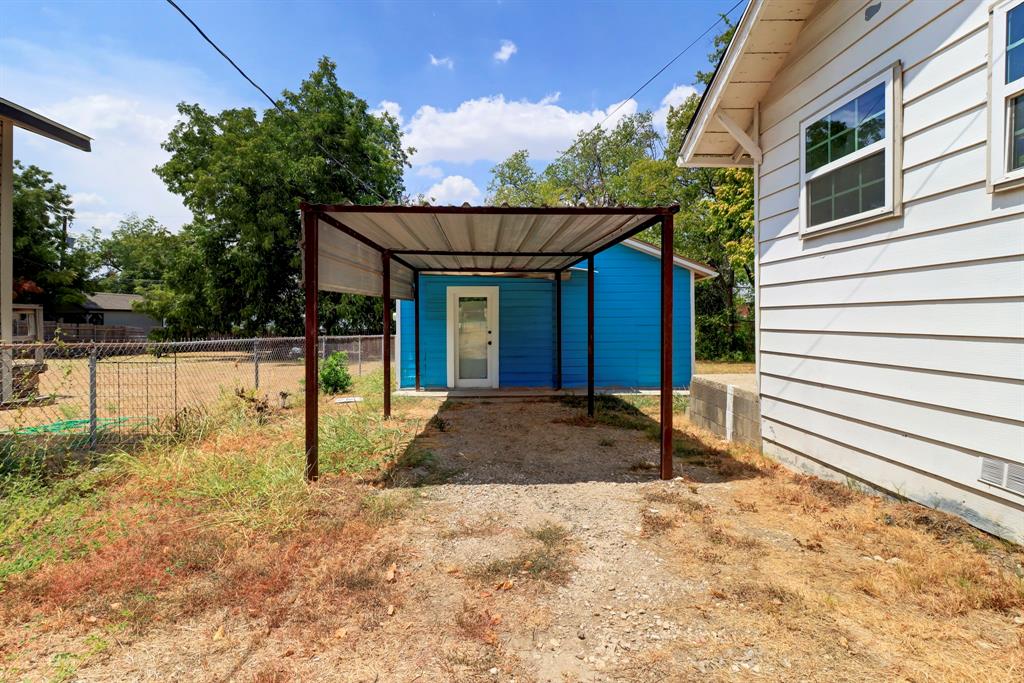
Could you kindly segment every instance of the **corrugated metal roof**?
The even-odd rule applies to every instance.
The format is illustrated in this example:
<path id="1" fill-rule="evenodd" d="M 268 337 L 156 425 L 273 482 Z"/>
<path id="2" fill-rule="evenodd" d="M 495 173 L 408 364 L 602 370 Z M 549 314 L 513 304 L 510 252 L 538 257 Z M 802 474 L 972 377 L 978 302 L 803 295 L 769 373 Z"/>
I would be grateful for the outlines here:
<path id="1" fill-rule="evenodd" d="M 412 299 L 414 272 L 553 272 L 571 267 L 591 253 L 595 253 L 663 220 L 678 211 L 678 207 L 551 208 L 303 205 L 303 209 L 318 215 L 319 265 L 319 289 L 380 296 L 382 292 L 382 251 L 392 252 L 391 293 L 394 298 Z"/>
<path id="2" fill-rule="evenodd" d="M 120 311 L 129 311 L 133 310 L 133 304 L 143 301 L 144 297 L 140 295 L 133 294 L 102 292 L 86 295 L 86 300 L 82 308 L 93 310 Z"/>

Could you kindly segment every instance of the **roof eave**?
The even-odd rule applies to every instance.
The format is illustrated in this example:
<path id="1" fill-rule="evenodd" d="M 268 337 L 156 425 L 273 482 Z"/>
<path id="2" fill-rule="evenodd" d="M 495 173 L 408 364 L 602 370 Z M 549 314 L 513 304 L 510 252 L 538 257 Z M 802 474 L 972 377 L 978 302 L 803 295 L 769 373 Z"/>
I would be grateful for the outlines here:
<path id="1" fill-rule="evenodd" d="M 16 126 L 34 133 L 57 141 L 85 152 L 91 152 L 91 138 L 66 126 L 0 97 L 0 119 L 10 120 Z"/>
<path id="2" fill-rule="evenodd" d="M 751 166 L 752 162 L 748 158 L 744 164 L 743 159 L 724 158 L 718 163 L 711 164 L 701 163 L 695 153 L 698 142 L 710 123 L 714 114 L 718 107 L 721 97 L 742 54 L 752 29 L 756 24 L 765 6 L 765 0 L 751 0 L 738 23 L 732 39 L 716 69 L 701 99 L 689 125 L 677 158 L 677 166 L 682 167 L 730 167 Z"/>

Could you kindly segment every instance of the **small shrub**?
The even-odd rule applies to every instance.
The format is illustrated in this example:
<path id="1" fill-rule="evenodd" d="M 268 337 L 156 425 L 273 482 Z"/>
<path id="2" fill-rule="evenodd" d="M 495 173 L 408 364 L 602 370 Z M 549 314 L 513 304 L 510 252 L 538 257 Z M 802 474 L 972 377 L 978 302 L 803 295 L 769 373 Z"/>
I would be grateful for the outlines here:
<path id="1" fill-rule="evenodd" d="M 319 380 L 322 391 L 328 394 L 336 394 L 350 391 L 353 385 L 353 380 L 348 367 L 348 356 L 346 352 L 333 352 L 321 363 L 319 374 Z"/>

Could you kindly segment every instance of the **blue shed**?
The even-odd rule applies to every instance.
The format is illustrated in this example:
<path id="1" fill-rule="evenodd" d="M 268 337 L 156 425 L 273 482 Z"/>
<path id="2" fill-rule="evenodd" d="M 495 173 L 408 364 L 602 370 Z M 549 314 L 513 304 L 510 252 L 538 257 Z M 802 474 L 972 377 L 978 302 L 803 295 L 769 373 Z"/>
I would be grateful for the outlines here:
<path id="1" fill-rule="evenodd" d="M 553 275 L 466 275 L 422 274 L 418 276 L 419 312 L 413 300 L 398 301 L 396 350 L 399 388 L 415 387 L 415 315 L 420 314 L 420 358 L 421 384 L 424 388 L 501 387 L 556 387 L 556 283 Z M 602 388 L 657 388 L 660 381 L 660 251 L 654 246 L 637 240 L 629 239 L 595 255 L 595 385 Z M 562 277 L 562 387 L 573 388 L 587 386 L 587 269 L 583 267 L 566 270 Z M 676 388 L 688 388 L 694 371 L 693 281 L 717 274 L 705 265 L 677 256 L 674 263 L 673 384 Z"/>

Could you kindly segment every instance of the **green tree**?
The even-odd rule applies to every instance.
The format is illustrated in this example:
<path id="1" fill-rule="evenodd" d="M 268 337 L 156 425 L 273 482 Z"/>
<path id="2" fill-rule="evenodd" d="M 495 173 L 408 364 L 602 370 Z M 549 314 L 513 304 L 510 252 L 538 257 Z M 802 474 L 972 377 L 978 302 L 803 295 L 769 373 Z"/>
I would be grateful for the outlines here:
<path id="1" fill-rule="evenodd" d="M 162 283 L 166 274 L 175 262 L 179 238 L 151 216 L 144 219 L 132 214 L 120 221 L 109 237 L 98 241 L 95 246 L 98 270 L 95 282 L 98 291 L 103 291 L 140 294 Z"/>
<path id="2" fill-rule="evenodd" d="M 753 188 L 750 171 L 742 169 L 679 169 L 675 160 L 700 98 L 694 94 L 678 106 L 670 108 L 665 139 L 655 129 L 649 111 L 625 117 L 612 129 L 598 128 L 581 132 L 571 146 L 539 174 L 530 166 L 527 151 L 519 151 L 493 168 L 489 189 L 491 202 L 524 205 L 548 204 L 601 206 L 618 205 L 646 206 L 679 204 L 674 245 L 678 252 L 713 266 L 720 276 L 697 284 L 696 301 L 698 334 L 696 351 L 701 358 L 749 358 L 753 355 L 752 294 L 754 285 Z M 716 65 L 730 41 L 733 28 L 726 19 L 727 29 L 715 39 L 709 61 Z M 639 239 L 659 243 L 661 230 L 656 227 L 638 235 Z M 697 81 L 707 86 L 713 74 L 698 71 Z"/>
<path id="3" fill-rule="evenodd" d="M 58 310 L 84 302 L 84 292 L 93 291 L 88 276 L 94 264 L 93 256 L 84 244 L 76 246 L 69 243 L 67 228 L 75 218 L 71 199 L 64 185 L 55 182 L 51 173 L 33 165 L 25 166 L 15 160 L 13 177 L 14 279 L 14 301 L 21 303 L 43 304 L 45 314 L 51 315 Z"/>
<path id="4" fill-rule="evenodd" d="M 183 120 L 172 130 L 163 146 L 172 156 L 155 170 L 171 191 L 181 196 L 195 218 L 183 228 L 175 257 L 162 285 L 147 294 L 147 310 L 162 314 L 174 336 L 192 336 L 213 333 L 262 334 L 266 333 L 297 334 L 302 331 L 298 204 L 300 199 L 326 203 L 379 203 L 381 197 L 397 201 L 404 191 L 402 176 L 409 152 L 402 147 L 398 124 L 392 117 L 371 115 L 366 102 L 338 85 L 334 63 L 325 57 L 296 91 L 285 91 L 276 106 L 259 115 L 251 108 L 229 109 L 213 115 L 194 104 L 180 104 L 178 110 Z M 377 309 L 373 300 L 352 295 L 321 294 L 324 328 L 328 333 L 348 329 L 352 320 L 368 321 Z"/>

